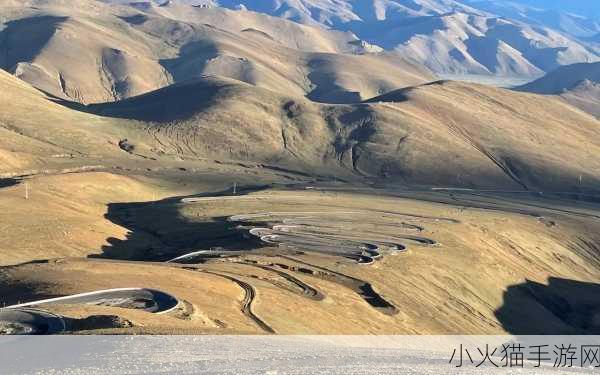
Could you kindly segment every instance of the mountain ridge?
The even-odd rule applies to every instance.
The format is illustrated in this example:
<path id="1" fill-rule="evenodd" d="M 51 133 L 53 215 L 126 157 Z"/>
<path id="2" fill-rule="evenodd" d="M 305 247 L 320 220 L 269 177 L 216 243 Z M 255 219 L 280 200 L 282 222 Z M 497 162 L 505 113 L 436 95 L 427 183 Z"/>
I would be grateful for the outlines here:
<path id="1" fill-rule="evenodd" d="M 393 53 L 379 53 L 378 49 L 363 42 L 351 34 L 311 28 L 288 21 L 256 14 L 246 15 L 223 9 L 202 9 L 185 6 L 135 8 L 85 2 L 77 10 L 71 3 L 30 0 L 29 7 L 5 8 L 5 29 L 0 32 L 0 39 L 10 52 L 0 58 L 0 66 L 46 92 L 64 99 L 88 103 L 119 100 L 202 75 L 212 75 L 228 77 L 259 86 L 307 96 L 315 100 L 327 102 L 357 102 L 392 89 L 422 83 L 435 78 L 431 72 Z M 21 36 L 34 26 L 38 31 L 25 39 Z"/>
<path id="2" fill-rule="evenodd" d="M 472 84 L 443 81 L 400 90 L 400 96 L 390 93 L 361 104 L 319 104 L 302 97 L 287 95 L 234 80 L 214 77 L 200 77 L 122 101 L 81 107 L 75 103 L 71 108 L 52 103 L 52 99 L 22 84 L 13 76 L 3 73 L 3 95 L 0 107 L 6 109 L 0 119 L 11 136 L 4 139 L 0 154 L 19 155 L 25 169 L 47 169 L 57 163 L 99 165 L 121 164 L 123 160 L 155 160 L 154 164 L 171 163 L 175 160 L 227 160 L 272 165 L 313 175 L 328 175 L 347 180 L 360 179 L 376 180 L 413 185 L 545 190 L 585 190 L 593 187 L 600 178 L 593 173 L 599 167 L 596 155 L 600 150 L 598 121 L 558 99 Z M 53 159 L 50 155 L 73 154 L 75 158 Z M 32 142 L 39 145 L 30 149 L 25 145 Z M 40 124 L 47 121 L 51 125 L 40 128 Z M 16 148 L 21 154 L 11 154 Z"/>
<path id="3" fill-rule="evenodd" d="M 539 79 L 532 82 L 516 88 L 520 91 L 530 92 L 547 95 L 558 95 L 575 106 L 600 118 L 600 63 L 581 63 L 562 67 L 550 73 Z"/>
<path id="4" fill-rule="evenodd" d="M 240 10 L 249 10 L 291 20 L 300 23 L 324 28 L 351 32 L 363 40 L 389 50 L 397 50 L 404 56 L 410 56 L 439 74 L 476 74 L 506 76 L 538 77 L 560 66 L 574 63 L 597 61 L 600 57 L 600 50 L 595 44 L 579 38 L 593 33 L 596 21 L 592 21 L 586 32 L 579 33 L 557 24 L 534 17 L 520 16 L 506 7 L 490 7 L 488 2 L 441 0 L 392 0 L 357 3 L 349 1 L 333 2 L 326 0 L 286 0 L 275 2 L 264 2 L 251 0 L 190 1 L 173 0 L 163 4 L 165 9 L 180 3 L 196 4 Z"/>

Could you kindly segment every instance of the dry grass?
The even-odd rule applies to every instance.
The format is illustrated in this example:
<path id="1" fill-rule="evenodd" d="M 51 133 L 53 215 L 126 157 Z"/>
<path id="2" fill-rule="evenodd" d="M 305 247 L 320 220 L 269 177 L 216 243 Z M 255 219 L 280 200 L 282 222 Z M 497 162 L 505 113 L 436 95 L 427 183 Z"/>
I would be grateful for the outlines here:
<path id="1" fill-rule="evenodd" d="M 590 214 L 599 208 L 579 202 L 558 202 L 531 197 L 512 204 L 500 198 L 454 193 L 417 192 L 394 198 L 400 187 L 430 186 L 594 193 L 600 181 L 600 128 L 598 120 L 558 99 L 463 83 L 440 82 L 392 92 L 361 104 L 319 104 L 304 97 L 312 83 L 339 86 L 322 88 L 327 93 L 360 92 L 359 98 L 423 81 L 419 69 L 393 63 L 387 56 L 344 56 L 311 51 L 306 43 L 318 34 L 316 49 L 339 49 L 341 37 L 298 26 L 309 34 L 296 40 L 283 33 L 277 42 L 253 32 L 226 32 L 207 26 L 185 27 L 178 21 L 155 15 L 144 31 L 108 14 L 101 3 L 81 2 L 83 8 L 60 27 L 36 57 L 36 63 L 70 65 L 55 55 L 73 36 L 73 51 L 86 50 L 65 74 L 67 96 L 84 102 L 132 95 L 173 82 L 156 66 L 158 57 L 177 59 L 181 45 L 169 49 L 150 34 L 157 32 L 188 42 L 204 38 L 213 44 L 188 51 L 194 58 L 216 49 L 208 70 L 233 77 L 197 78 L 118 102 L 85 107 L 72 103 L 59 103 L 10 74 L 0 72 L 0 178 L 24 176 L 20 184 L 0 188 L 0 270 L 0 294 L 8 302 L 115 287 L 138 286 L 166 290 L 186 302 L 180 311 L 167 316 L 91 306 L 51 306 L 69 318 L 116 314 L 132 322 L 134 327 L 85 331 L 125 333 L 266 333 L 256 321 L 262 321 L 277 333 L 505 333 L 511 329 L 497 314 L 498 308 L 531 305 L 543 312 L 537 323 L 566 333 L 575 327 L 530 297 L 507 295 L 506 290 L 528 279 L 544 283 L 551 276 L 580 281 L 598 281 L 597 219 Z M 245 240 L 221 218 L 234 214 L 270 211 L 330 211 L 351 209 L 457 219 L 460 223 L 429 219 L 414 219 L 425 228 L 422 234 L 443 244 L 439 247 L 409 246 L 409 252 L 387 257 L 366 268 L 342 258 L 311 253 L 301 255 L 264 248 L 236 259 L 240 264 L 215 260 L 190 270 L 147 262 L 209 247 L 256 250 L 258 243 Z M 241 186 L 268 184 L 314 183 L 317 178 L 343 189 L 323 191 L 280 191 L 271 185 L 247 199 L 178 204 L 172 197 L 229 189 L 234 181 Z M 115 93 L 92 71 L 99 52 L 110 54 L 106 64 L 122 63 L 126 71 L 112 70 L 112 79 L 122 74 L 130 78 L 129 92 Z M 326 297 L 321 302 L 299 294 L 297 285 L 275 271 L 284 272 L 321 291 Z M 370 282 L 374 293 L 396 308 L 377 306 L 359 294 Z M 9 2 L 8 18 L 38 15 L 38 9 L 23 10 L 19 2 Z M 551 205 L 540 218 L 514 210 L 531 210 L 530 203 Z M 65 0 L 46 5 L 52 15 L 73 10 Z M 178 74 L 200 75 L 183 59 L 177 67 Z M 352 190 L 364 183 L 379 183 L 392 190 Z M 87 257 L 101 254 L 122 260 L 114 263 Z M 256 295 L 250 306 L 245 302 L 247 284 Z M 558 211 L 566 208 L 587 209 L 585 215 Z M 297 43 L 303 47 L 285 49 L 279 43 Z M 307 80 L 310 63 L 318 74 Z M 290 25 L 281 20 L 270 32 Z M 24 199 L 25 181 L 29 185 L 30 199 Z M 495 209 L 477 209 L 485 201 Z M 367 220 L 357 233 L 372 227 Z M 362 69 L 373 69 L 367 80 Z M 53 78 L 58 72 L 45 65 Z M 253 261 L 270 269 L 254 268 Z M 107 47 L 126 51 L 119 54 Z"/>
<path id="2" fill-rule="evenodd" d="M 351 34 L 298 25 L 289 21 L 249 13 L 245 14 L 221 10 L 202 10 L 191 8 L 151 8 L 146 10 L 79 0 L 74 3 L 35 1 L 17 7 L 2 5 L 3 17 L 8 26 L 3 32 L 5 43 L 10 51 L 0 65 L 36 87 L 61 98 L 83 103 L 94 103 L 118 100 L 141 94 L 203 75 L 213 75 L 231 78 L 265 88 L 300 96 L 309 95 L 331 102 L 359 101 L 393 89 L 422 83 L 435 79 L 432 73 L 397 56 L 391 57 L 375 55 L 349 55 L 364 50 L 354 44 L 356 38 Z"/>
<path id="3" fill-rule="evenodd" d="M 493 334 L 506 332 L 494 312 L 506 302 L 502 299 L 506 288 L 528 279 L 544 283 L 549 276 L 585 281 L 598 280 L 598 270 L 584 254 L 571 246 L 585 233 L 592 233 L 598 229 L 595 221 L 557 213 L 548 213 L 547 219 L 553 219 L 559 225 L 547 226 L 535 217 L 499 211 L 464 209 L 463 205 L 452 205 L 360 193 L 293 191 L 271 191 L 252 194 L 265 198 L 215 202 L 203 202 L 180 206 L 173 203 L 128 210 L 137 232 L 161 230 L 159 238 L 168 243 L 176 236 L 190 236 L 196 225 L 228 215 L 266 211 L 287 212 L 364 210 L 371 212 L 383 211 L 434 217 L 413 221 L 426 228 L 422 235 L 438 240 L 442 246 L 430 248 L 409 244 L 408 253 L 385 256 L 373 266 L 358 266 L 340 258 L 307 253 L 293 257 L 307 264 L 271 255 L 250 254 L 239 259 L 267 264 L 277 263 L 306 268 L 322 267 L 340 274 L 370 282 L 376 292 L 397 307 L 399 314 L 388 316 L 370 306 L 355 292 L 339 281 L 281 269 L 321 291 L 327 297 L 322 301 L 311 300 L 278 285 L 287 284 L 275 274 L 246 265 L 217 261 L 195 267 L 201 271 L 185 270 L 179 266 L 138 262 L 112 262 L 70 259 L 61 261 L 4 268 L 1 274 L 4 300 L 33 300 L 44 295 L 62 295 L 116 287 L 148 287 L 166 291 L 189 303 L 186 314 L 159 315 L 101 307 L 60 306 L 50 308 L 70 317 L 78 318 L 94 315 L 117 315 L 132 322 L 134 327 L 99 332 L 142 333 L 265 333 L 240 311 L 244 293 L 237 284 L 225 278 L 201 272 L 202 270 L 233 276 L 252 285 L 258 294 L 251 309 L 277 333 L 436 334 L 464 333 Z M 100 237 L 124 231 L 99 218 L 102 205 L 84 201 L 86 190 L 80 180 L 95 178 L 119 181 L 119 189 L 103 193 L 112 197 L 134 193 L 146 197 L 152 189 L 127 178 L 93 174 L 74 177 L 80 189 L 72 199 L 58 196 L 63 206 L 78 212 L 76 220 L 71 221 L 68 214 L 51 205 L 44 206 L 44 214 L 28 214 L 30 242 L 46 245 L 20 255 L 36 259 L 71 255 L 64 248 L 80 247 L 80 238 L 87 237 L 90 253 L 97 253 Z M 47 214 L 56 215 L 62 226 L 73 232 L 84 226 L 81 236 L 62 237 L 49 241 L 35 236 L 54 237 L 59 230 L 57 225 L 35 225 Z M 138 237 L 130 235 L 128 240 L 119 244 L 121 248 L 143 246 Z M 17 213 L 12 213 L 1 221 L 18 224 Z M 435 217 L 454 218 L 461 223 L 438 221 Z M 25 247 L 13 237 L 6 237 L 18 248 Z M 203 233 L 206 238 L 222 235 L 216 231 Z M 96 239 L 91 234 L 102 230 L 106 231 Z M 10 259 L 10 251 L 4 250 L 3 259 Z M 180 219 L 170 221 L 175 209 Z M 100 200 L 98 190 L 94 188 L 94 199 Z M 547 325 L 555 324 L 554 318 L 548 317 Z M 69 180 L 60 177 L 66 186 Z"/>

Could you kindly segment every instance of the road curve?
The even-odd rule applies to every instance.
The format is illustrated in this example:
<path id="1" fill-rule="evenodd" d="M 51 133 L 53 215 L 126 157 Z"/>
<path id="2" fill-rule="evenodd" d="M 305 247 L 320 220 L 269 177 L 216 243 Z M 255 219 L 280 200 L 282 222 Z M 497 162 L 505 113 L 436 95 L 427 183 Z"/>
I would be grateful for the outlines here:
<path id="1" fill-rule="evenodd" d="M 361 265 L 368 265 L 389 254 L 407 251 L 406 242 L 421 246 L 432 246 L 438 242 L 416 234 L 426 231 L 420 221 L 442 220 L 455 223 L 453 219 L 437 218 L 384 211 L 356 210 L 355 211 L 279 212 L 254 213 L 231 216 L 228 221 L 241 224 L 239 228 L 245 230 L 265 243 L 286 249 L 302 252 L 312 252 L 337 256 L 352 260 Z M 63 318 L 44 311 L 30 309 L 31 307 L 58 304 L 107 306 L 139 310 L 159 314 L 174 310 L 180 303 L 175 297 L 161 291 L 143 288 L 120 288 L 28 302 L 11 306 L 0 310 L 0 332 L 14 332 L 38 334 L 59 332 L 65 330 Z M 384 314 L 391 315 L 397 313 L 396 308 L 375 292 L 369 283 L 314 265 L 303 263 L 313 269 L 303 268 L 297 272 L 309 271 L 314 276 L 344 285 L 359 294 L 364 300 Z M 266 333 L 275 333 L 274 329 L 254 313 L 252 307 L 256 297 L 256 291 L 252 285 L 226 272 L 217 272 L 195 269 L 199 271 L 225 278 L 237 284 L 245 292 L 241 311 Z M 323 300 L 324 296 L 320 291 L 288 273 L 291 268 L 276 264 L 253 264 L 252 266 L 274 273 L 294 286 L 296 291 L 313 300 Z M 203 250 L 189 253 L 170 259 L 165 263 L 194 263 L 209 258 L 235 257 L 246 254 L 246 251 L 231 251 Z M 270 196 L 236 197 L 208 197 L 183 199 L 181 203 L 193 203 L 226 199 L 274 199 Z M 302 264 L 303 262 L 290 257 L 288 259 Z M 286 200 L 291 197 L 279 197 Z"/>
<path id="2" fill-rule="evenodd" d="M 34 335 L 53 334 L 60 333 L 66 330 L 66 324 L 61 316 L 44 311 L 28 308 L 2 308 L 0 311 L 0 335 Z"/>
<path id="3" fill-rule="evenodd" d="M 153 313 L 165 313 L 174 309 L 179 303 L 175 297 L 161 291 L 151 289 L 137 288 L 121 288 L 115 289 L 103 290 L 61 297 L 35 301 L 9 306 L 5 309 L 17 309 L 30 307 L 56 304 L 71 305 L 78 304 L 87 305 L 106 306 L 141 310 Z"/>
<path id="4" fill-rule="evenodd" d="M 321 301 L 326 297 L 323 293 L 317 289 L 307 284 L 301 280 L 287 273 L 274 268 L 269 266 L 263 265 L 256 263 L 244 262 L 240 262 L 236 264 L 240 264 L 257 268 L 270 272 L 274 273 L 286 280 L 290 283 L 295 285 L 301 289 L 304 296 L 310 299 L 317 301 Z"/>
<path id="5" fill-rule="evenodd" d="M 248 317 L 252 320 L 263 330 L 268 333 L 276 333 L 274 329 L 272 328 L 254 313 L 252 309 L 252 305 L 256 297 L 256 292 L 253 286 L 239 279 L 229 275 L 218 272 L 209 271 L 205 270 L 193 270 L 196 271 L 202 272 L 227 279 L 235 283 L 241 287 L 244 291 L 245 295 L 242 304 L 242 313 Z"/>
<path id="6" fill-rule="evenodd" d="M 171 263 L 184 264 L 193 263 L 197 260 L 204 260 L 212 258 L 220 258 L 233 257 L 243 255 L 248 252 L 238 251 L 212 250 L 202 250 L 185 254 L 169 260 L 164 263 Z"/>
<path id="7" fill-rule="evenodd" d="M 250 228 L 248 233 L 258 238 L 264 243 L 281 248 L 295 251 L 312 252 L 342 257 L 354 261 L 360 265 L 370 265 L 387 254 L 392 254 L 408 250 L 406 244 L 429 247 L 439 244 L 435 240 L 415 234 L 425 231 L 424 227 L 413 222 L 417 221 L 442 220 L 438 218 L 422 217 L 406 214 L 396 214 L 389 212 L 351 211 L 331 211 L 329 212 L 274 212 L 254 213 L 231 216 L 228 220 L 242 224 L 242 228 Z"/>

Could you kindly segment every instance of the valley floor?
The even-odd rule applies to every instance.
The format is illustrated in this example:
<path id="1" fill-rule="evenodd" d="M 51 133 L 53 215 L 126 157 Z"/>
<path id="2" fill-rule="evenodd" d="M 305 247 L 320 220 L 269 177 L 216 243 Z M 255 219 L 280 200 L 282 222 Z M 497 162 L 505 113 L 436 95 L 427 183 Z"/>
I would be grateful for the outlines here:
<path id="1" fill-rule="evenodd" d="M 352 334 L 574 334 L 600 331 L 595 315 L 600 271 L 596 233 L 600 233 L 600 210 L 593 197 L 568 194 L 379 187 L 323 181 L 319 182 L 283 174 L 247 175 L 242 167 L 238 172 L 170 175 L 157 173 L 117 174 L 105 170 L 32 177 L 3 184 L 0 190 L 1 213 L 0 292 L 4 306 L 82 293 L 125 288 L 139 288 L 155 292 L 108 292 L 90 297 L 29 305 L 60 317 L 62 324 L 58 329 L 74 333 Z M 155 308 L 159 291 L 177 299 L 176 306 L 165 311 Z M 35 310 L 25 312 L 19 323 L 29 329 L 40 329 Z M 25 183 L 29 190 L 29 200 L 24 197 Z"/>

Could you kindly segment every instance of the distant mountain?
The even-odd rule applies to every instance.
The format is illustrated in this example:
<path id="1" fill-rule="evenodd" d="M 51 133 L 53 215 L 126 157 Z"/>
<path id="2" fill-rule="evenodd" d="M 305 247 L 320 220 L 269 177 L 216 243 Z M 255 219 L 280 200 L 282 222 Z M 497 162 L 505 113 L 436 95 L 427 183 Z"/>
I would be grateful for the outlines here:
<path id="1" fill-rule="evenodd" d="M 475 11 L 474 9 L 451 0 L 375 0 L 357 1 L 343 0 L 339 1 L 333 0 L 147 0 L 147 4 L 156 4 L 164 6 L 171 6 L 175 4 L 184 4 L 197 6 L 222 7 L 237 10 L 249 10 L 291 20 L 299 23 L 316 25 L 336 29 L 348 30 L 350 24 L 394 19 L 401 20 L 409 17 L 435 15 L 456 11 Z M 133 0 L 100 0 L 105 2 L 122 4 L 143 3 Z"/>
<path id="2" fill-rule="evenodd" d="M 427 69 L 439 74 L 537 78 L 562 66 L 578 63 L 600 61 L 600 43 L 593 43 L 593 37 L 577 38 L 544 26 L 527 15 L 532 6 L 495 1 L 496 9 L 524 9 L 519 21 L 482 10 L 487 0 L 367 0 L 359 2 L 347 0 L 164 0 L 142 1 L 122 0 L 76 1 L 79 11 L 74 13 L 65 0 L 52 1 L 28 0 L 24 3 L 10 0 L 25 5 L 9 7 L 3 13 L 5 27 L 0 33 L 0 39 L 8 52 L 0 57 L 0 66 L 49 93 L 60 97 L 87 103 L 122 99 L 201 75 L 220 75 L 269 89 L 276 89 L 304 95 L 313 100 L 334 103 L 356 102 L 395 89 L 425 82 L 435 78 Z M 58 69 L 78 60 L 77 69 Z M 36 33 L 27 33 L 33 27 Z"/>
<path id="3" fill-rule="evenodd" d="M 518 90 L 548 95 L 559 95 L 572 104 L 596 116 L 600 117 L 600 63 L 581 63 L 562 67 L 535 81 L 518 88 Z"/>
<path id="4" fill-rule="evenodd" d="M 525 85 L 520 88 L 524 91 L 533 92 L 543 94 L 559 94 L 571 90 L 585 81 L 589 81 L 593 83 L 600 83 L 600 62 L 598 63 L 583 63 L 566 66 L 560 68 L 535 81 Z"/>
<path id="5" fill-rule="evenodd" d="M 488 0 L 462 0 L 466 3 L 476 8 L 504 17 L 524 22 L 535 25 L 549 27 L 575 37 L 587 38 L 600 33 L 600 3 L 595 1 L 583 0 L 512 0 L 508 1 Z"/>
<path id="6" fill-rule="evenodd" d="M 386 48 L 393 49 L 414 58 L 437 73 L 488 74 L 507 76 L 534 76 L 539 75 L 563 65 L 584 61 L 597 61 L 598 57 L 589 49 L 577 42 L 549 29 L 536 27 L 499 18 L 465 13 L 452 13 L 436 16 L 415 18 L 410 24 L 401 24 L 395 27 L 382 27 L 377 37 L 379 44 Z M 369 35 L 360 34 L 363 38 L 372 41 L 376 34 L 370 31 Z"/>
<path id="7" fill-rule="evenodd" d="M 600 17 L 600 3 L 593 0 L 506 0 L 502 1 L 494 0 L 498 3 L 514 4 L 524 6 L 541 9 L 545 9 L 576 14 L 589 17 Z M 471 3 L 477 3 L 482 1 L 487 2 L 492 0 L 463 0 L 464 2 Z"/>
<path id="8" fill-rule="evenodd" d="M 599 61 L 600 49 L 578 38 L 591 36 L 600 31 L 597 21 L 565 12 L 559 13 L 552 7 L 535 8 L 536 2 L 521 2 L 481 0 L 366 0 L 362 1 L 336 0 L 171 0 L 164 5 L 170 6 L 177 1 L 206 6 L 218 6 L 234 9 L 249 10 L 287 19 L 304 24 L 354 33 L 360 39 L 388 50 L 394 50 L 423 64 L 437 73 L 491 75 L 523 77 L 533 77 L 540 76 L 561 66 L 581 62 Z M 573 6 L 569 8 L 584 10 Z"/>
<path id="9" fill-rule="evenodd" d="M 396 53 L 378 53 L 381 49 L 360 40 L 352 33 L 316 28 L 256 13 L 238 12 L 220 8 L 203 9 L 175 3 L 162 6 L 139 2 L 129 6 L 120 6 L 85 0 L 47 2 L 42 0 L 29 0 L 27 5 L 0 8 L 3 20 L 0 32 L 0 43 L 5 53 L 0 54 L 0 67 L 42 90 L 59 98 L 85 103 L 90 103 L 119 100 L 161 88 L 171 84 L 208 75 L 231 78 L 260 87 L 307 97 L 316 101 L 336 103 L 357 102 L 393 89 L 427 82 L 436 79 L 430 71 L 404 59 Z"/>

